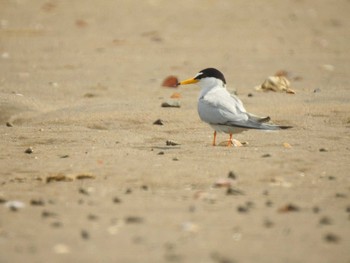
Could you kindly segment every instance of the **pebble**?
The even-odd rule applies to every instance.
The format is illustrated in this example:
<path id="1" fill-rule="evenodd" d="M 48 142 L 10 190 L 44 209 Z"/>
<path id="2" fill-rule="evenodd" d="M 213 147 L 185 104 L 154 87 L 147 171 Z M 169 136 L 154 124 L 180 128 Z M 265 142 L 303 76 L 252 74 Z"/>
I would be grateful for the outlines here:
<path id="1" fill-rule="evenodd" d="M 89 214 L 87 217 L 87 219 L 91 221 L 95 221 L 98 220 L 98 216 L 93 214 Z"/>
<path id="2" fill-rule="evenodd" d="M 157 120 L 153 122 L 153 125 L 164 125 L 163 121 L 161 119 L 157 119 Z"/>
<path id="3" fill-rule="evenodd" d="M 348 206 L 347 206 L 345 211 L 348 213 L 350 213 L 350 205 Z"/>
<path id="4" fill-rule="evenodd" d="M 33 153 L 33 149 L 34 148 L 31 147 L 27 148 L 24 152 L 27 154 L 32 154 Z"/>
<path id="5" fill-rule="evenodd" d="M 147 191 L 149 190 L 149 187 L 146 185 L 142 185 L 141 188 L 142 190 Z"/>
<path id="6" fill-rule="evenodd" d="M 45 202 L 41 199 L 32 199 L 30 202 L 31 205 L 34 206 L 44 206 L 45 204 Z"/>
<path id="7" fill-rule="evenodd" d="M 273 204 L 274 203 L 270 200 L 267 200 L 265 203 L 265 204 L 267 207 L 271 207 Z"/>
<path id="8" fill-rule="evenodd" d="M 122 202 L 120 198 L 116 197 L 113 198 L 113 203 L 118 204 Z"/>
<path id="9" fill-rule="evenodd" d="M 312 209 L 313 212 L 315 213 L 319 213 L 320 212 L 320 208 L 318 206 L 314 206 Z"/>
<path id="10" fill-rule="evenodd" d="M 56 217 L 58 215 L 56 213 L 45 210 L 41 212 L 43 213 L 40 215 L 44 218 L 52 217 Z"/>
<path id="11" fill-rule="evenodd" d="M 271 220 L 267 219 L 265 219 L 263 223 L 264 227 L 269 228 L 273 227 L 274 225 L 274 224 Z"/>
<path id="12" fill-rule="evenodd" d="M 61 222 L 57 221 L 56 222 L 52 222 L 51 225 L 51 227 L 57 228 L 62 227 L 63 224 Z"/>
<path id="13" fill-rule="evenodd" d="M 168 102 L 163 102 L 161 105 L 161 107 L 166 107 L 164 108 L 168 107 L 179 108 L 182 106 L 180 106 L 180 102 L 178 101 L 166 101 Z"/>
<path id="14" fill-rule="evenodd" d="M 267 153 L 268 154 L 264 154 L 260 157 L 265 158 L 271 157 L 271 154 Z"/>
<path id="15" fill-rule="evenodd" d="M 125 194 L 131 194 L 132 193 L 132 189 L 131 188 L 127 188 L 125 192 Z"/>
<path id="16" fill-rule="evenodd" d="M 249 210 L 249 208 L 245 206 L 240 205 L 240 206 L 237 207 L 237 211 L 241 213 L 247 213 Z"/>
<path id="17" fill-rule="evenodd" d="M 164 151 L 160 151 L 159 153 L 158 151 L 158 155 L 164 155 L 165 154 Z"/>
<path id="18" fill-rule="evenodd" d="M 178 83 L 178 78 L 176 76 L 172 76 L 172 75 L 167 77 L 163 80 L 162 85 L 164 87 L 169 87 L 176 88 Z"/>
<path id="19" fill-rule="evenodd" d="M 233 179 L 233 180 L 237 179 L 237 175 L 232 171 L 231 170 L 228 174 L 228 178 Z"/>
<path id="20" fill-rule="evenodd" d="M 6 126 L 9 127 L 13 127 L 13 124 L 10 122 L 6 122 Z"/>
<path id="21" fill-rule="evenodd" d="M 19 210 L 20 209 L 25 207 L 25 204 L 23 202 L 15 200 L 11 201 L 7 201 L 4 205 L 12 211 L 14 211 L 14 212 Z"/>
<path id="22" fill-rule="evenodd" d="M 82 239 L 85 239 L 86 240 L 90 238 L 90 233 L 89 235 L 88 231 L 84 230 L 81 230 L 81 235 Z"/>
<path id="23" fill-rule="evenodd" d="M 66 254 L 70 253 L 70 250 L 68 246 L 64 244 L 56 244 L 53 248 L 54 252 L 57 254 Z"/>
<path id="24" fill-rule="evenodd" d="M 166 143 L 167 146 L 174 146 L 179 145 L 179 144 L 173 141 L 169 140 L 167 140 Z"/>
<path id="25" fill-rule="evenodd" d="M 79 193 L 85 195 L 89 195 L 89 191 L 81 187 L 80 189 L 79 187 Z"/>
<path id="26" fill-rule="evenodd" d="M 332 221 L 329 217 L 325 216 L 323 217 L 319 220 L 319 223 L 322 225 L 331 225 L 332 223 Z"/>
<path id="27" fill-rule="evenodd" d="M 325 148 L 321 148 L 320 147 L 319 152 L 327 152 L 329 151 Z"/>
<path id="28" fill-rule="evenodd" d="M 340 237 L 332 233 L 329 233 L 325 235 L 324 238 L 325 241 L 331 243 L 338 243 L 340 241 Z"/>
<path id="29" fill-rule="evenodd" d="M 284 206 L 283 206 L 278 209 L 278 212 L 283 213 L 291 212 L 295 212 L 300 210 L 299 207 L 295 206 L 297 205 L 292 204 L 288 204 Z"/>
<path id="30" fill-rule="evenodd" d="M 335 196 L 337 198 L 345 198 L 348 196 L 346 194 L 342 193 L 336 193 Z"/>
<path id="31" fill-rule="evenodd" d="M 125 223 L 130 224 L 137 224 L 145 222 L 143 221 L 145 220 L 141 217 L 135 216 L 129 216 L 125 218 Z"/>
<path id="32" fill-rule="evenodd" d="M 231 187 L 227 189 L 226 194 L 227 195 L 244 195 L 244 192 L 238 189 L 234 188 L 231 188 Z"/>

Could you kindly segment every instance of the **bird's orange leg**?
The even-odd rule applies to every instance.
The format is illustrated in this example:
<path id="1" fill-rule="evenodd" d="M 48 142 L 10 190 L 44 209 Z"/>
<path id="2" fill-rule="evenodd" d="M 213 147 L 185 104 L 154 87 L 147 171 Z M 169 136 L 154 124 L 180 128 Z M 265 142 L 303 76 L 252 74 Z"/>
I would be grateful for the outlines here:
<path id="1" fill-rule="evenodd" d="M 216 131 L 214 131 L 213 143 L 211 144 L 214 146 L 216 146 Z"/>
<path id="2" fill-rule="evenodd" d="M 232 133 L 230 133 L 230 138 L 228 142 L 227 147 L 231 147 L 233 145 L 232 138 Z"/>

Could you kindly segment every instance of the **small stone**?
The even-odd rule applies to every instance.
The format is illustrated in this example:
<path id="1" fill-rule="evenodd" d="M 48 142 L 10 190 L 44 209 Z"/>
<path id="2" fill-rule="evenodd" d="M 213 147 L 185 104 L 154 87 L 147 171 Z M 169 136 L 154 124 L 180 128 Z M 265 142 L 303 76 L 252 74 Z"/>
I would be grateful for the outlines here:
<path id="1" fill-rule="evenodd" d="M 70 250 L 68 246 L 64 244 L 56 244 L 53 248 L 54 252 L 57 254 L 66 254 L 70 253 Z"/>
<path id="2" fill-rule="evenodd" d="M 113 198 L 113 203 L 114 203 L 118 204 L 122 202 L 120 198 L 116 197 Z"/>
<path id="3" fill-rule="evenodd" d="M 6 126 L 9 127 L 13 127 L 13 124 L 10 122 L 6 122 Z"/>
<path id="4" fill-rule="evenodd" d="M 180 160 L 176 157 L 175 157 L 171 160 L 175 161 L 179 161 Z"/>
<path id="5" fill-rule="evenodd" d="M 274 224 L 271 220 L 267 219 L 265 219 L 263 223 L 263 224 L 266 228 L 270 228 L 274 226 Z"/>
<path id="6" fill-rule="evenodd" d="M 318 206 L 314 206 L 312 209 L 313 212 L 315 213 L 319 213 L 320 212 L 320 208 Z"/>
<path id="7" fill-rule="evenodd" d="M 238 178 L 237 177 L 236 174 L 232 171 L 230 171 L 228 175 L 228 179 L 229 178 L 234 180 Z"/>
<path id="8" fill-rule="evenodd" d="M 130 224 L 134 224 L 143 223 L 144 221 L 144 219 L 140 217 L 136 216 L 129 216 L 125 218 L 125 223 Z"/>
<path id="9" fill-rule="evenodd" d="M 227 189 L 226 194 L 227 195 L 244 195 L 244 192 L 238 189 L 232 188 L 231 187 Z"/>
<path id="10" fill-rule="evenodd" d="M 25 207 L 25 204 L 23 202 L 14 200 L 12 201 L 8 201 L 5 203 L 5 207 L 9 208 L 11 211 L 15 212 L 19 210 L 20 209 Z"/>
<path id="11" fill-rule="evenodd" d="M 149 187 L 146 185 L 142 185 L 141 188 L 142 190 L 147 191 L 149 190 Z"/>
<path id="12" fill-rule="evenodd" d="M 51 217 L 55 217 L 58 215 L 56 213 L 44 210 L 42 213 L 42 217 L 45 218 Z"/>
<path id="13" fill-rule="evenodd" d="M 332 233 L 329 233 L 325 235 L 324 238 L 326 242 L 333 243 L 338 243 L 340 241 L 340 237 L 339 237 L 336 235 Z"/>
<path id="14" fill-rule="evenodd" d="M 57 228 L 62 227 L 62 223 L 57 221 L 56 222 L 52 222 L 51 225 L 52 227 Z"/>
<path id="15" fill-rule="evenodd" d="M 336 180 L 336 177 L 334 176 L 328 176 L 328 180 Z"/>
<path id="16" fill-rule="evenodd" d="M 89 214 L 87 217 L 87 219 L 91 221 L 95 221 L 98 220 L 98 216 L 93 214 Z"/>
<path id="17" fill-rule="evenodd" d="M 164 155 L 165 154 L 164 151 L 160 151 L 159 153 L 158 151 L 158 155 Z"/>
<path id="18" fill-rule="evenodd" d="M 267 207 L 271 207 L 273 204 L 274 203 L 270 200 L 267 200 L 265 203 L 265 204 Z"/>
<path id="19" fill-rule="evenodd" d="M 346 207 L 346 212 L 349 213 L 350 213 L 350 205 Z"/>
<path id="20" fill-rule="evenodd" d="M 26 154 L 32 154 L 33 152 L 33 151 L 32 147 L 30 147 L 28 148 L 24 151 Z"/>
<path id="21" fill-rule="evenodd" d="M 320 148 L 319 151 L 322 152 L 327 152 L 329 151 L 325 148 Z"/>
<path id="22" fill-rule="evenodd" d="M 299 207 L 295 206 L 297 205 L 292 204 L 288 204 L 284 206 L 279 208 L 278 211 L 278 212 L 283 213 L 291 212 L 295 212 L 300 210 Z"/>
<path id="23" fill-rule="evenodd" d="M 41 199 L 32 199 L 30 202 L 31 205 L 34 206 L 44 206 L 45 204 L 43 200 Z"/>
<path id="24" fill-rule="evenodd" d="M 313 90 L 313 93 L 317 93 L 321 92 L 321 89 L 319 88 L 317 88 Z"/>
<path id="25" fill-rule="evenodd" d="M 153 125 L 164 125 L 163 121 L 161 119 L 157 119 L 157 120 L 153 122 Z"/>
<path id="26" fill-rule="evenodd" d="M 173 141 L 169 140 L 167 140 L 166 143 L 167 146 L 174 146 L 179 145 L 179 144 Z"/>
<path id="27" fill-rule="evenodd" d="M 268 154 L 264 154 L 260 157 L 265 158 L 271 157 L 271 154 L 267 153 Z"/>
<path id="28" fill-rule="evenodd" d="M 85 195 L 89 195 L 89 191 L 81 187 L 80 189 L 79 187 L 79 193 Z"/>
<path id="29" fill-rule="evenodd" d="M 81 230 L 81 235 L 82 239 L 85 239 L 86 240 L 90 238 L 90 236 L 88 232 L 89 231 L 83 230 Z"/>
<path id="30" fill-rule="evenodd" d="M 178 85 L 177 86 L 178 82 L 178 78 L 175 76 L 169 76 L 167 77 L 163 80 L 162 85 L 164 87 L 169 87 L 176 88 Z"/>
<path id="31" fill-rule="evenodd" d="M 336 193 L 335 196 L 337 198 L 345 198 L 348 196 L 346 194 L 342 193 Z"/>
<path id="32" fill-rule="evenodd" d="M 248 96 L 249 97 L 253 97 L 253 94 L 252 93 L 248 93 L 247 97 Z"/>
<path id="33" fill-rule="evenodd" d="M 319 223 L 322 225 L 331 225 L 332 223 L 332 221 L 329 217 L 325 216 L 323 217 L 319 220 Z"/>
<path id="34" fill-rule="evenodd" d="M 167 107 L 180 108 L 180 102 L 178 101 L 166 101 L 168 102 L 163 102 L 161 105 L 161 107 L 165 107 L 165 108 Z"/>
<path id="35" fill-rule="evenodd" d="M 60 158 L 68 158 L 70 156 L 68 155 L 61 155 Z"/>
<path id="36" fill-rule="evenodd" d="M 125 192 L 125 194 L 131 194 L 132 193 L 132 189 L 131 188 L 127 188 Z"/>
<path id="37" fill-rule="evenodd" d="M 237 207 L 237 211 L 241 213 L 247 213 L 249 210 L 249 208 L 245 206 L 240 205 L 240 206 Z"/>

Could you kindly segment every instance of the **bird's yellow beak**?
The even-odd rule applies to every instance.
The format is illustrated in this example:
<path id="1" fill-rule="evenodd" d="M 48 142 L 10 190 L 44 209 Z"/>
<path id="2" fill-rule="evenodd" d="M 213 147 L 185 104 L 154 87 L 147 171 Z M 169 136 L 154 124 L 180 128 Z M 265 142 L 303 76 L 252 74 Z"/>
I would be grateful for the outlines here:
<path id="1" fill-rule="evenodd" d="M 186 80 L 185 80 L 178 83 L 176 84 L 179 85 L 184 85 L 197 83 L 199 80 L 194 78 Z"/>

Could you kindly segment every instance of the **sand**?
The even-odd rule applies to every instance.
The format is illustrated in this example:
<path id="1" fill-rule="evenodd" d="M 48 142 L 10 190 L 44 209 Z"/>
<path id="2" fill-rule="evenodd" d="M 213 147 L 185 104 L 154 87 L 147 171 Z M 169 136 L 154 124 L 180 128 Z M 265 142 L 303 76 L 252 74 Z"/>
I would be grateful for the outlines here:
<path id="1" fill-rule="evenodd" d="M 0 1 L 0 131 L 0 262 L 282 262 L 350 262 L 350 145 L 349 141 L 350 115 L 350 36 L 349 1 L 306 1 L 300 0 L 278 1 L 210 1 L 157 1 L 41 1 Z M 229 91 L 236 91 L 249 112 L 264 116 L 269 115 L 275 123 L 294 126 L 292 129 L 275 132 L 250 131 L 239 134 L 234 138 L 250 143 L 244 147 L 211 147 L 213 130 L 199 119 L 196 108 L 199 89 L 196 85 L 174 88 L 161 87 L 162 82 L 169 74 L 185 80 L 207 67 L 216 67 L 225 74 Z M 296 94 L 255 91 L 255 87 L 279 70 L 285 70 Z M 180 108 L 161 108 L 162 102 L 169 101 L 174 91 L 180 93 Z M 227 141 L 228 135 L 218 134 L 218 141 Z M 164 125 L 153 125 L 160 118 Z M 177 145 L 166 145 L 168 139 Z"/>

